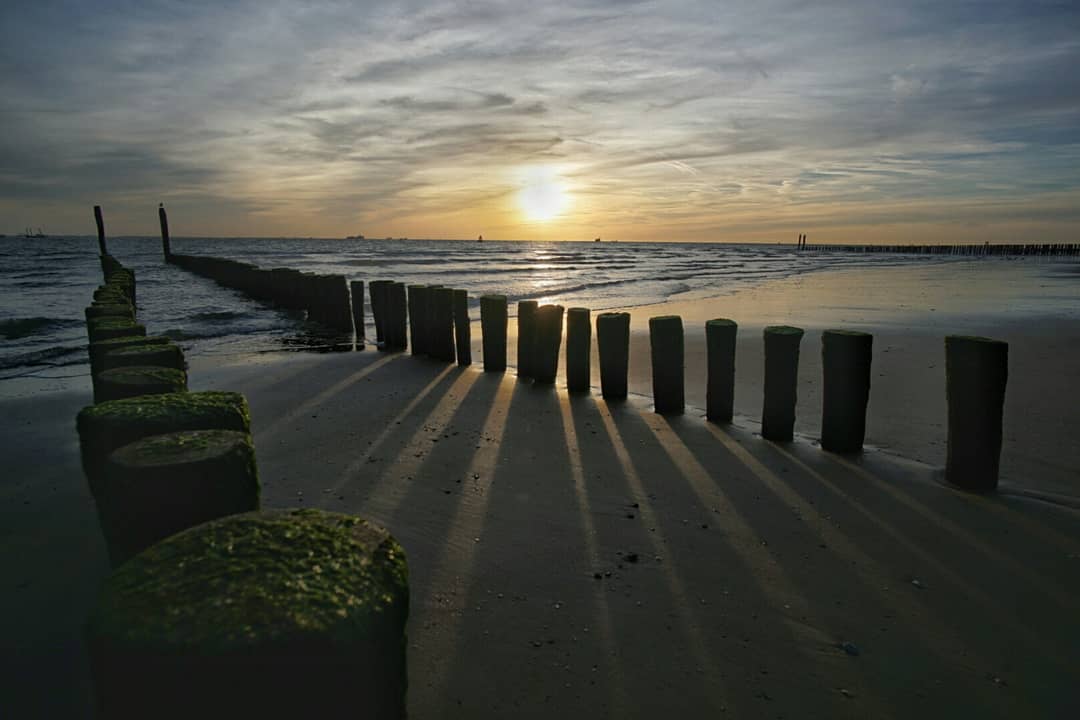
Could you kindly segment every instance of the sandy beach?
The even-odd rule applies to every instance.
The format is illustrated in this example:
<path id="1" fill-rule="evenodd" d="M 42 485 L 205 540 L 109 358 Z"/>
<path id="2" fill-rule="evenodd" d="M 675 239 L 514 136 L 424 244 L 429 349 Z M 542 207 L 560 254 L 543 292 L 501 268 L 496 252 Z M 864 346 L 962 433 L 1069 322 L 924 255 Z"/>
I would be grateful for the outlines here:
<path id="1" fill-rule="evenodd" d="M 633 310 L 631 399 L 617 404 L 517 381 L 513 370 L 501 375 L 469 369 L 369 348 L 361 353 L 272 355 L 192 362 L 190 389 L 234 389 L 249 397 L 265 507 L 312 506 L 360 514 L 389 527 L 409 553 L 413 607 L 409 628 L 410 717 L 419 718 L 540 717 L 1073 717 L 1080 712 L 1075 670 L 1080 664 L 1080 525 L 1077 521 L 1080 346 L 1076 277 L 1052 280 L 1043 267 L 1002 265 L 1001 277 L 982 267 L 980 289 L 963 280 L 959 265 L 808 274 L 708 301 L 693 299 Z M 3 401 L 9 477 L 2 494 L 5 582 L 3 696 L 14 717 L 87 717 L 92 705 L 80 631 L 108 562 L 80 467 L 73 416 L 91 397 L 83 390 Z M 988 498 L 963 494 L 940 483 L 945 419 L 943 336 L 950 333 L 990 335 L 1011 342 L 1001 492 Z M 820 419 L 820 330 L 835 326 L 875 332 L 874 373 L 868 419 L 869 450 L 856 458 L 829 455 L 814 445 Z M 776 445 L 755 435 L 761 400 L 761 327 L 780 322 L 804 327 L 796 442 Z M 687 415 L 665 418 L 650 412 L 647 318 L 672 313 L 683 315 L 687 339 Z M 704 418 L 703 322 L 715 316 L 739 321 L 735 425 L 715 426 Z M 1043 278 L 1062 294 L 1062 312 L 1033 319 L 1024 295 Z"/>

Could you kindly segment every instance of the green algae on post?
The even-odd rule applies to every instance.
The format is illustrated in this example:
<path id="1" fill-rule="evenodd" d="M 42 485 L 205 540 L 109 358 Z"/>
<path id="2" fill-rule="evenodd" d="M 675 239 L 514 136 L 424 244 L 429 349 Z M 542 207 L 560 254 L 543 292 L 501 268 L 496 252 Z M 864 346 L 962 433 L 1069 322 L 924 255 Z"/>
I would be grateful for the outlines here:
<path id="1" fill-rule="evenodd" d="M 764 395 L 761 433 L 764 438 L 776 441 L 789 441 L 793 439 L 797 393 L 797 378 L 799 359 L 799 347 L 804 331 L 799 328 L 788 326 L 769 326 L 764 329 L 764 348 L 765 360 Z"/>
<path id="2" fill-rule="evenodd" d="M 172 368 L 145 366 L 130 366 L 104 370 L 97 375 L 95 386 L 95 403 L 145 395 L 172 393 L 187 390 L 187 377 L 185 371 Z"/>
<path id="3" fill-rule="evenodd" d="M 707 371 L 707 407 L 706 416 L 709 421 L 720 423 L 730 423 L 733 419 L 736 339 L 738 327 L 736 322 L 728 319 L 719 318 L 706 321 Z"/>
<path id="4" fill-rule="evenodd" d="M 873 336 L 869 333 L 841 330 L 825 330 L 822 335 L 823 390 L 822 411 L 821 446 L 826 451 L 841 453 L 854 453 L 862 450 L 865 435 L 866 413 L 870 390 Z"/>
<path id="5" fill-rule="evenodd" d="M 117 566 L 156 542 L 190 527 L 225 516 L 259 509 L 260 488 L 251 438 L 248 433 L 229 430 L 186 430 L 146 437 L 121 447 L 109 455 L 96 498 L 103 532 L 113 567 Z"/>
<path id="6" fill-rule="evenodd" d="M 535 337 L 536 330 L 535 325 L 535 319 L 538 306 L 538 302 L 533 300 L 518 301 L 517 374 L 518 378 L 529 379 L 533 377 L 533 364 Z"/>
<path id="7" fill-rule="evenodd" d="M 127 336 L 146 336 L 146 330 L 144 326 L 126 318 L 105 316 L 91 319 L 87 321 L 89 343 L 93 343 L 112 338 Z"/>
<path id="8" fill-rule="evenodd" d="M 457 363 L 461 366 L 467 366 L 472 364 L 471 349 L 471 328 L 468 310 L 468 298 L 467 291 L 463 289 L 454 289 L 453 294 L 453 318 Z"/>
<path id="9" fill-rule="evenodd" d="M 186 370 L 186 364 L 182 350 L 176 344 L 137 344 L 113 349 L 105 353 L 102 359 L 102 370 L 107 370 L 119 367 L 136 366 L 148 366 L 172 368 L 179 370 Z"/>
<path id="10" fill-rule="evenodd" d="M 491 294 L 481 296 L 480 301 L 483 363 L 485 372 L 504 372 L 507 365 L 507 326 L 508 322 L 507 299 L 506 295 Z"/>
<path id="11" fill-rule="evenodd" d="M 104 356 L 109 352 L 119 348 L 140 345 L 155 345 L 168 344 L 172 342 L 167 336 L 139 336 L 135 335 L 117 337 L 90 343 L 87 348 L 91 366 L 91 374 L 95 375 L 105 369 L 103 365 Z"/>
<path id="12" fill-rule="evenodd" d="M 157 543 L 113 572 L 106 580 L 85 631 L 99 711 L 108 717 L 139 718 L 160 717 L 166 703 L 170 717 L 334 718 L 355 715 L 392 720 L 406 717 L 406 627 L 409 610 L 408 567 L 404 550 L 386 530 L 355 517 L 315 510 L 282 510 L 235 515 L 198 526 Z"/>
<path id="13" fill-rule="evenodd" d="M 606 400 L 626 400 L 628 389 L 629 335 L 630 313 L 606 312 L 597 316 L 596 325 L 602 397 Z"/>
<path id="14" fill-rule="evenodd" d="M 659 414 L 682 414 L 685 409 L 684 370 L 685 363 L 684 352 L 684 337 L 681 316 L 670 315 L 649 318 L 649 322 L 653 393 L 655 412 Z"/>
<path id="15" fill-rule="evenodd" d="M 574 307 L 568 309 L 566 315 L 566 366 L 567 388 L 569 392 L 589 392 L 591 381 L 590 375 L 591 369 L 591 325 L 590 310 L 586 308 Z"/>
<path id="16" fill-rule="evenodd" d="M 946 358 L 946 383 L 948 418 L 946 480 L 957 487 L 974 492 L 991 492 L 997 488 L 1002 438 L 1003 408 L 1008 375 L 1008 343 L 983 337 L 961 336 L 947 336 L 945 340 Z"/>
<path id="17" fill-rule="evenodd" d="M 127 303 L 115 302 L 117 303 L 94 303 L 84 309 L 84 314 L 87 321 L 101 317 L 119 317 L 134 321 L 135 317 L 135 312 L 133 307 Z"/>
<path id="18" fill-rule="evenodd" d="M 108 455 L 117 448 L 148 436 L 186 430 L 219 429 L 250 433 L 250 412 L 245 398 L 241 393 L 208 391 L 191 393 L 183 392 L 143 396 L 104 402 L 83 408 L 77 415 L 76 425 L 80 441 L 82 467 L 90 485 L 91 494 L 96 496 L 96 490 Z"/>
<path id="19" fill-rule="evenodd" d="M 563 327 L 564 308 L 560 305 L 544 305 L 537 308 L 535 316 L 532 370 L 536 384 L 554 384 L 557 374 Z"/>

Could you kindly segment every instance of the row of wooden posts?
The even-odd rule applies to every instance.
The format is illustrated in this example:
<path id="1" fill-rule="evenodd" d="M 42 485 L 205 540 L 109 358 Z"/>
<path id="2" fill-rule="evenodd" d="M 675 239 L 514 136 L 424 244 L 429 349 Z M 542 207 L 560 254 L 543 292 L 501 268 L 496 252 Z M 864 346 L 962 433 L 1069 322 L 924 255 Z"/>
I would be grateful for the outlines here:
<path id="1" fill-rule="evenodd" d="M 1076 256 L 1080 254 L 1080 244 L 1072 243 L 1037 244 L 997 244 L 899 245 L 806 244 L 805 236 L 800 236 L 796 245 L 797 249 L 813 252 L 864 253 L 922 254 L 961 256 L 999 256 L 1044 257 Z"/>
<path id="2" fill-rule="evenodd" d="M 408 588 L 405 552 L 388 532 L 353 516 L 313 510 L 263 510 L 246 398 L 235 392 L 187 392 L 184 354 L 165 337 L 148 336 L 136 317 L 135 275 L 110 255 L 101 255 L 104 282 L 85 311 L 96 403 L 81 410 L 77 419 L 82 461 L 112 567 L 85 628 L 98 717 L 104 718 L 261 716 L 282 717 L 330 716 L 355 711 L 357 695 L 373 717 L 404 718 L 406 703 L 406 635 Z M 267 687 L 289 687 L 288 693 L 266 693 Z M 308 594 L 294 593 L 296 582 L 304 584 Z"/>

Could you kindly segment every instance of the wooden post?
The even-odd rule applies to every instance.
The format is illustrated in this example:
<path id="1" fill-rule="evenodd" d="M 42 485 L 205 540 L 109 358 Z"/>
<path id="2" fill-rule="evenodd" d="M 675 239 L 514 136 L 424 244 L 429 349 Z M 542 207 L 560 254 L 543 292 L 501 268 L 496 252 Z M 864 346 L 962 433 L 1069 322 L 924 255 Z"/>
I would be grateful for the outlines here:
<path id="1" fill-rule="evenodd" d="M 997 488 L 1002 437 L 1003 407 L 1008 374 L 1008 343 L 981 337 L 947 336 L 945 340 L 948 423 L 946 478 L 950 483 L 963 489 L 978 492 L 990 492 Z"/>
<path id="2" fill-rule="evenodd" d="M 468 298 L 467 291 L 462 289 L 454 289 L 453 294 L 453 320 L 456 343 L 457 364 L 463 366 L 472 365 L 471 350 L 471 330 L 468 309 Z"/>
<path id="3" fill-rule="evenodd" d="M 98 205 L 94 205 L 94 214 L 97 230 L 100 256 L 104 256 L 108 255 L 106 244 L 105 232 L 101 207 Z"/>
<path id="4" fill-rule="evenodd" d="M 792 441 L 797 397 L 797 378 L 799 355 L 799 346 L 803 333 L 803 329 L 787 326 L 769 326 L 764 329 L 765 374 L 764 383 L 764 399 L 761 437 L 776 441 Z"/>
<path id="5" fill-rule="evenodd" d="M 670 315 L 653 317 L 649 320 L 653 391 L 655 412 L 661 414 L 682 414 L 685 409 L 684 374 L 684 340 L 681 316 Z"/>
<path id="6" fill-rule="evenodd" d="M 185 371 L 169 368 L 146 366 L 131 366 L 104 370 L 96 376 L 95 389 L 95 403 L 138 396 L 182 392 L 187 390 L 187 376 Z"/>
<path id="7" fill-rule="evenodd" d="M 821 447 L 825 450 L 840 453 L 854 453 L 862 450 L 865 435 L 866 413 L 870 390 L 873 335 L 867 333 L 841 330 L 825 330 L 822 335 L 823 396 Z"/>
<path id="8" fill-rule="evenodd" d="M 586 308 L 576 307 L 567 309 L 566 351 L 567 389 L 571 392 L 589 392 L 591 381 L 591 325 L 590 310 Z"/>
<path id="9" fill-rule="evenodd" d="M 733 418 L 736 339 L 738 327 L 736 322 L 728 319 L 714 319 L 706 322 L 707 367 L 707 420 L 719 423 L 730 423 Z"/>
<path id="10" fill-rule="evenodd" d="M 167 216 L 163 203 L 159 203 L 159 207 L 158 211 L 163 250 L 164 259 L 167 263 L 171 261 L 171 254 L 170 239 Z"/>
<path id="11" fill-rule="evenodd" d="M 351 308 L 355 333 L 356 337 L 357 349 L 363 349 L 365 337 L 364 285 L 364 281 L 350 281 Z"/>
<path id="12" fill-rule="evenodd" d="M 411 355 L 421 355 L 427 352 L 426 342 L 427 336 L 426 322 L 427 318 L 427 305 L 429 298 L 428 285 L 411 285 L 408 289 L 408 306 Z"/>
<path id="13" fill-rule="evenodd" d="M 387 286 L 388 325 L 387 330 L 387 341 L 392 351 L 404 351 L 407 347 L 407 310 L 406 289 L 404 284 L 400 282 L 390 282 Z"/>
<path id="14" fill-rule="evenodd" d="M 598 314 L 596 324 L 602 396 L 607 400 L 622 400 L 627 397 L 628 386 L 629 336 L 630 313 L 607 312 Z"/>
<path id="15" fill-rule="evenodd" d="M 531 300 L 518 302 L 517 372 L 518 378 L 533 378 L 533 362 L 535 338 L 535 318 L 538 305 L 537 301 Z"/>
<path id="16" fill-rule="evenodd" d="M 132 558 L 106 578 L 84 631 L 98 717 L 119 718 L 303 718 L 332 718 L 350 714 L 389 720 L 406 718 L 407 658 L 406 626 L 410 609 L 406 553 L 389 532 L 360 518 L 310 508 L 234 514 L 168 537 Z"/>
<path id="17" fill-rule="evenodd" d="M 426 302 L 423 306 L 425 311 L 423 327 L 424 331 L 424 340 L 422 346 L 428 356 L 437 359 L 439 342 L 437 328 L 438 324 L 435 293 L 442 286 L 436 284 L 427 286 Z"/>
<path id="18" fill-rule="evenodd" d="M 482 295 L 480 299 L 483 362 L 485 372 L 504 372 L 507 364 L 507 299 L 505 295 Z"/>
<path id="19" fill-rule="evenodd" d="M 453 289 L 440 287 L 434 291 L 433 299 L 434 305 L 434 322 L 432 338 L 432 356 L 436 359 L 451 363 L 455 361 L 454 333 L 453 328 Z"/>
<path id="20" fill-rule="evenodd" d="M 534 319 L 535 324 L 534 355 L 531 365 L 534 379 L 537 384 L 554 384 L 557 377 L 559 353 L 561 346 L 564 310 L 562 305 L 544 305 L 538 307 Z"/>
<path id="21" fill-rule="evenodd" d="M 369 282 L 369 290 L 373 320 L 376 331 L 376 341 L 380 350 L 385 350 L 386 332 L 385 324 L 386 324 L 385 300 L 386 296 L 385 287 L 389 281 L 383 280 L 377 280 Z"/>

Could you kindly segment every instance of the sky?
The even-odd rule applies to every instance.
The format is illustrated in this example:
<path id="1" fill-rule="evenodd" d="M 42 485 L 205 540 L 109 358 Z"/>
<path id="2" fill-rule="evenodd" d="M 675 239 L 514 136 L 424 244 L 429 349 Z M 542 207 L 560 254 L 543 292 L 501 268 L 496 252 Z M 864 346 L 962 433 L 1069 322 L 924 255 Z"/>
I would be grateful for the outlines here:
<path id="1" fill-rule="evenodd" d="M 487 2 L 72 1 L 6 0 L 0 12 L 0 232 L 94 233 L 92 205 L 102 204 L 109 235 L 157 234 L 157 203 L 165 202 L 174 236 L 342 236 L 500 239 L 791 242 L 802 232 L 814 243 L 1080 242 L 1080 2 L 1029 0 L 842 0 Z"/>

